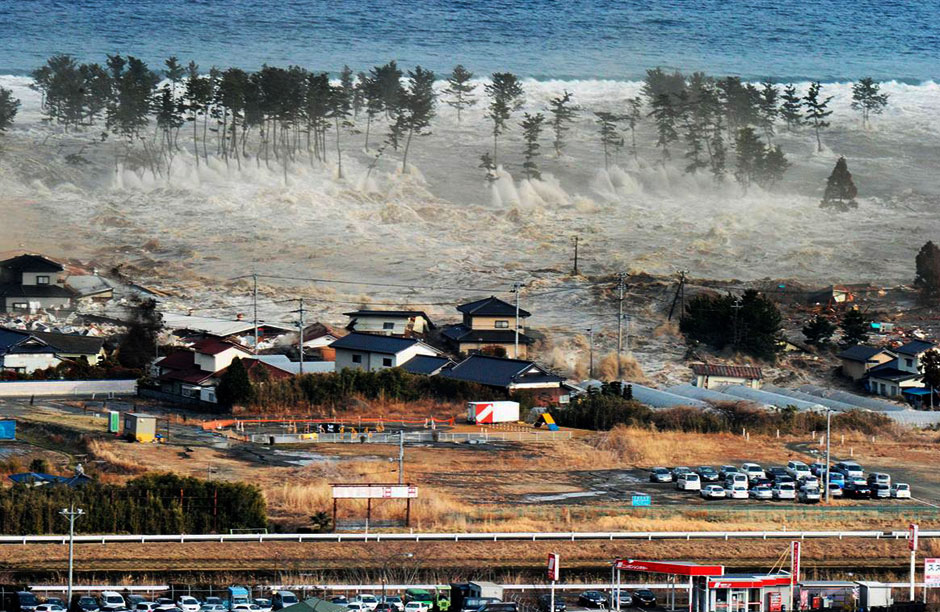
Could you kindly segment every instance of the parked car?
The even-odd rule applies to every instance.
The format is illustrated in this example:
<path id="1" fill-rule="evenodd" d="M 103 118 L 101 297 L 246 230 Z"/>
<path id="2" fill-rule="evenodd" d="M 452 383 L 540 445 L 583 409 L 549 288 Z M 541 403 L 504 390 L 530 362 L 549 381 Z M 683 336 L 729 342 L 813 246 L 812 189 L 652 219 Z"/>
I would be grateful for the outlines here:
<path id="1" fill-rule="evenodd" d="M 135 608 L 136 612 L 153 612 L 157 609 L 159 604 L 155 602 L 147 601 L 139 602 Z"/>
<path id="2" fill-rule="evenodd" d="M 782 482 L 775 485 L 773 489 L 773 498 L 776 500 L 796 500 L 796 486 L 791 482 Z"/>
<path id="3" fill-rule="evenodd" d="M 818 488 L 820 487 L 820 481 L 814 476 L 810 475 L 804 477 L 798 481 L 801 486 L 806 486 Z"/>
<path id="4" fill-rule="evenodd" d="M 867 483 L 861 482 L 850 482 L 843 488 L 844 496 L 846 497 L 858 499 L 865 499 L 871 497 L 871 490 Z"/>
<path id="5" fill-rule="evenodd" d="M 602 592 L 594 590 L 589 590 L 581 593 L 578 597 L 578 604 L 584 607 L 591 608 L 603 608 L 607 606 L 607 596 Z"/>
<path id="6" fill-rule="evenodd" d="M 844 493 L 843 492 L 843 488 L 840 484 L 831 482 L 829 486 L 829 493 L 830 497 L 842 497 Z"/>
<path id="7" fill-rule="evenodd" d="M 109 612 L 126 609 L 126 602 L 119 592 L 112 591 L 103 591 L 99 598 L 99 610 Z"/>
<path id="8" fill-rule="evenodd" d="M 671 471 L 664 467 L 655 467 L 650 470 L 649 478 L 650 482 L 661 483 L 665 483 L 672 482 L 674 478 Z"/>
<path id="9" fill-rule="evenodd" d="M 260 608 L 262 612 L 273 612 L 273 604 L 271 599 L 265 598 L 256 598 L 251 601 Z"/>
<path id="10" fill-rule="evenodd" d="M 349 602 L 356 602 L 362 604 L 364 608 L 370 610 L 374 610 L 379 603 L 377 598 L 375 595 L 368 593 L 362 593 L 353 597 Z"/>
<path id="11" fill-rule="evenodd" d="M 350 601 L 345 604 L 347 609 L 353 612 L 370 612 L 368 607 L 360 602 Z M 423 612 L 423 608 L 422 610 L 415 609 L 414 612 Z"/>
<path id="12" fill-rule="evenodd" d="M 374 609 L 373 612 L 398 612 L 398 608 L 390 602 L 379 602 Z"/>
<path id="13" fill-rule="evenodd" d="M 766 478 L 766 473 L 760 465 L 755 463 L 744 463 L 741 467 L 741 471 L 746 474 L 749 481 L 759 478 Z"/>
<path id="14" fill-rule="evenodd" d="M 403 612 L 404 608 L 404 603 L 403 599 L 399 596 L 395 595 L 388 595 L 384 597 L 380 597 L 381 603 L 389 603 L 393 605 L 399 612 Z"/>
<path id="15" fill-rule="evenodd" d="M 886 484 L 879 484 L 870 485 L 871 497 L 874 499 L 886 499 L 891 497 L 891 487 Z"/>
<path id="16" fill-rule="evenodd" d="M 620 609 L 629 608 L 633 606 L 633 598 L 631 593 L 621 590 L 619 593 L 619 597 Z M 612 608 L 613 607 L 618 597 L 618 592 L 616 589 L 611 591 L 610 598 Z"/>
<path id="17" fill-rule="evenodd" d="M 735 473 L 730 473 L 725 480 L 724 486 L 727 488 L 732 488 L 736 486 L 740 486 L 749 487 L 749 482 L 747 476 L 741 472 Z"/>
<path id="18" fill-rule="evenodd" d="M 556 593 L 554 604 L 554 608 L 552 608 L 551 594 L 543 594 L 538 597 L 538 608 L 540 612 L 566 612 L 566 604 L 562 596 Z"/>
<path id="19" fill-rule="evenodd" d="M 821 499 L 821 493 L 818 487 L 814 486 L 804 486 L 800 488 L 798 496 L 799 501 L 805 503 L 818 503 Z"/>
<path id="20" fill-rule="evenodd" d="M 696 472 L 700 477 L 703 482 L 716 482 L 719 480 L 720 476 L 717 470 L 710 466 L 699 466 L 696 470 Z"/>
<path id="21" fill-rule="evenodd" d="M 797 460 L 792 460 L 787 463 L 787 473 L 797 481 L 798 481 L 807 476 L 811 476 L 812 474 L 809 467 L 805 462 Z"/>
<path id="22" fill-rule="evenodd" d="M 214 596 L 209 596 L 211 597 L 206 597 L 204 601 L 203 600 L 203 605 L 223 605 L 224 607 L 224 602 L 223 598 Z M 141 601 L 142 600 L 146 599 L 141 597 Z"/>
<path id="23" fill-rule="evenodd" d="M 873 472 L 868 475 L 867 482 L 868 486 L 873 486 L 877 484 L 882 484 L 886 485 L 890 487 L 891 483 L 891 478 L 889 474 L 885 473 L 877 472 Z"/>
<path id="24" fill-rule="evenodd" d="M 410 601 L 405 604 L 404 612 L 427 612 L 431 609 L 427 602 L 419 601 Z"/>
<path id="25" fill-rule="evenodd" d="M 829 482 L 838 484 L 843 487 L 846 481 L 845 475 L 840 472 L 832 471 L 829 474 Z M 825 472 L 820 478 L 822 482 L 825 478 Z"/>
<path id="26" fill-rule="evenodd" d="M 147 601 L 146 597 L 142 595 L 136 594 L 129 594 L 124 597 L 125 603 L 127 610 L 134 610 L 137 604 L 143 601 Z"/>
<path id="27" fill-rule="evenodd" d="M 273 593 L 272 598 L 272 609 L 276 611 L 288 606 L 293 605 L 299 602 L 299 600 L 293 592 L 288 590 L 281 590 Z"/>
<path id="28" fill-rule="evenodd" d="M 676 481 L 676 488 L 680 490 L 684 490 L 688 491 L 693 490 L 701 490 L 701 480 L 699 476 L 693 472 L 687 472 L 689 473 L 684 473 L 679 476 Z"/>
<path id="29" fill-rule="evenodd" d="M 692 472 L 691 468 L 684 466 L 677 466 L 672 469 L 673 481 L 683 474 Z"/>
<path id="30" fill-rule="evenodd" d="M 198 611 L 203 612 L 225 612 L 226 608 L 223 604 L 203 603 Z"/>
<path id="31" fill-rule="evenodd" d="M 497 603 L 501 600 L 497 598 L 489 597 L 471 597 L 467 598 L 464 598 L 462 604 L 460 612 L 476 612 L 489 603 Z M 410 603 L 421 603 L 416 601 Z"/>
<path id="32" fill-rule="evenodd" d="M 726 495 L 725 489 L 721 486 L 716 484 L 709 484 L 700 490 L 700 494 L 703 499 L 724 499 Z"/>
<path id="33" fill-rule="evenodd" d="M 198 600 L 191 596 L 182 596 L 177 599 L 176 606 L 183 612 L 199 612 L 201 606 Z"/>
<path id="34" fill-rule="evenodd" d="M 891 497 L 899 499 L 907 499 L 911 498 L 911 493 L 909 484 L 905 483 L 895 483 L 891 488 Z"/>
<path id="35" fill-rule="evenodd" d="M 726 480 L 729 474 L 736 473 L 740 472 L 739 467 L 732 465 L 722 465 L 719 470 L 719 474 L 721 479 Z"/>
<path id="36" fill-rule="evenodd" d="M 840 461 L 835 464 L 833 471 L 841 473 L 848 479 L 855 477 L 861 478 L 864 474 L 862 467 L 857 462 L 851 461 Z"/>
<path id="37" fill-rule="evenodd" d="M 47 597 L 43 603 L 59 605 L 61 607 L 65 608 L 66 604 L 64 599 L 57 597 Z"/>
<path id="38" fill-rule="evenodd" d="M 518 604 L 515 602 L 507 602 L 500 601 L 489 603 L 482 607 L 479 612 L 518 612 Z"/>
<path id="39" fill-rule="evenodd" d="M 176 607 L 176 605 L 172 599 L 163 597 L 164 598 L 158 598 L 155 603 L 157 604 L 156 610 L 164 610 L 169 611 Z"/>
<path id="40" fill-rule="evenodd" d="M 70 607 L 70 612 L 99 612 L 99 604 L 95 597 L 88 595 L 73 595 Z M 37 599 L 36 605 L 38 605 L 38 601 Z"/>
<path id="41" fill-rule="evenodd" d="M 821 476 L 826 470 L 826 465 L 824 462 L 820 462 L 816 461 L 810 465 L 810 470 L 812 474 L 816 476 L 821 478 Z"/>
<path id="42" fill-rule="evenodd" d="M 253 603 L 239 603 L 232 606 L 232 612 L 260 612 L 260 607 Z"/>
<path id="43" fill-rule="evenodd" d="M 764 485 L 760 485 L 754 487 L 750 489 L 749 494 L 752 499 L 765 500 L 772 500 L 774 496 L 773 494 L 773 490 L 770 486 Z"/>
<path id="44" fill-rule="evenodd" d="M 348 599 L 345 596 L 339 595 L 331 598 L 329 602 L 340 605 L 345 605 L 348 603 Z"/>
<path id="45" fill-rule="evenodd" d="M 642 589 L 634 591 L 633 596 L 636 605 L 640 607 L 652 608 L 656 606 L 656 598 L 654 593 L 648 589 Z"/>
<path id="46" fill-rule="evenodd" d="M 726 497 L 733 499 L 748 499 L 749 495 L 748 488 L 745 486 L 740 485 L 736 485 L 731 488 L 726 490 Z"/>
<path id="47" fill-rule="evenodd" d="M 780 466 L 772 466 L 766 470 L 767 478 L 775 482 L 777 478 L 788 475 L 786 467 Z"/>
<path id="48" fill-rule="evenodd" d="M 34 612 L 65 612 L 64 608 L 58 604 L 42 603 L 44 604 L 40 604 L 34 608 Z"/>
<path id="49" fill-rule="evenodd" d="M 788 474 L 783 474 L 777 476 L 773 483 L 774 485 L 778 484 L 787 483 L 794 483 L 795 479 Z"/>

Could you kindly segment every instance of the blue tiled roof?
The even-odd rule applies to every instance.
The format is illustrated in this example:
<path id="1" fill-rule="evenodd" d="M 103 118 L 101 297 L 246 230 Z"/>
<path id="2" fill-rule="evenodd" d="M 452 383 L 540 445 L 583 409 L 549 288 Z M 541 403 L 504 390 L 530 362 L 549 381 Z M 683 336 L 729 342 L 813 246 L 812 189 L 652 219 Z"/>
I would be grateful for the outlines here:
<path id="1" fill-rule="evenodd" d="M 563 378 L 546 372 L 536 364 L 530 361 L 495 357 L 483 355 L 472 355 L 447 371 L 442 372 L 442 376 L 490 386 L 507 387 L 513 384 L 518 384 L 528 382 L 563 382 Z"/>
<path id="2" fill-rule="evenodd" d="M 394 355 L 419 343 L 416 339 L 361 333 L 352 333 L 329 344 L 331 348 L 353 350 Z"/>

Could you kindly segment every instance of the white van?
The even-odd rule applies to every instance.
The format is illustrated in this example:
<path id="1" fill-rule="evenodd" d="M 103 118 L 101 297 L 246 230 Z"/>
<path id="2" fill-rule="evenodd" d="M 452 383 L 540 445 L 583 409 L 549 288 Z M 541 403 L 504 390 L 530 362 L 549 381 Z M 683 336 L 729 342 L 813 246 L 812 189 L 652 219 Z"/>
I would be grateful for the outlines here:
<path id="1" fill-rule="evenodd" d="M 741 467 L 742 472 L 746 475 L 749 481 L 766 478 L 766 473 L 760 465 L 755 463 L 744 463 Z"/>
<path id="2" fill-rule="evenodd" d="M 701 491 L 701 480 L 698 474 L 692 472 L 681 474 L 676 481 L 676 488 L 680 490 L 693 491 Z"/>
<path id="3" fill-rule="evenodd" d="M 126 609 L 126 604 L 124 598 L 120 593 L 113 591 L 105 591 L 100 594 L 99 605 L 100 610 L 105 611 L 123 610 Z"/>
<path id="4" fill-rule="evenodd" d="M 747 475 L 742 472 L 736 472 L 732 473 L 729 473 L 725 481 L 725 488 L 732 489 L 737 486 L 743 486 L 745 489 L 748 488 L 749 482 Z"/>
<path id="5" fill-rule="evenodd" d="M 807 464 L 798 460 L 792 460 L 788 462 L 786 470 L 789 475 L 794 478 L 794 480 L 798 482 L 807 477 L 812 476 L 812 472 Z"/>

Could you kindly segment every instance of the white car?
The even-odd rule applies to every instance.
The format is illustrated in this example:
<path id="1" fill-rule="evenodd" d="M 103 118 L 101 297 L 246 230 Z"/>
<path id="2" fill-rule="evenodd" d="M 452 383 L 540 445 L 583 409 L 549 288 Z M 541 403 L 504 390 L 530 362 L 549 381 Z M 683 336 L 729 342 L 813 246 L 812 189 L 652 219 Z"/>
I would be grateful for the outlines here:
<path id="1" fill-rule="evenodd" d="M 899 499 L 911 499 L 911 493 L 909 484 L 905 483 L 895 483 L 891 488 L 891 497 Z"/>
<path id="2" fill-rule="evenodd" d="M 158 598 L 156 601 L 156 610 L 173 610 L 176 606 L 175 602 L 169 598 Z"/>
<path id="3" fill-rule="evenodd" d="M 725 483 L 725 488 L 733 488 L 737 486 L 742 486 L 747 489 L 749 482 L 747 475 L 742 472 L 736 472 L 734 473 L 729 473 L 726 478 Z"/>
<path id="4" fill-rule="evenodd" d="M 191 596 L 181 596 L 177 601 L 177 607 L 184 612 L 199 612 L 201 606 L 198 600 Z"/>
<path id="5" fill-rule="evenodd" d="M 740 470 L 746 475 L 749 481 L 766 478 L 766 473 L 760 465 L 755 463 L 743 463 Z"/>
<path id="6" fill-rule="evenodd" d="M 367 593 L 363 593 L 358 595 L 357 595 L 350 600 L 350 603 L 358 603 L 362 604 L 363 608 L 370 611 L 375 609 L 379 602 L 378 598 L 375 595 Z"/>
<path id="7" fill-rule="evenodd" d="M 359 602 L 348 602 L 346 605 L 347 609 L 353 612 L 369 612 L 370 609 L 366 605 Z"/>
<path id="8" fill-rule="evenodd" d="M 726 495 L 725 489 L 719 485 L 715 484 L 709 484 L 700 490 L 700 494 L 703 499 L 724 499 Z"/>
<path id="9" fill-rule="evenodd" d="M 113 591 L 103 591 L 99 599 L 99 609 L 103 611 L 109 611 L 122 610 L 126 609 L 126 604 L 124 598 L 120 593 Z"/>
<path id="10" fill-rule="evenodd" d="M 792 460 L 787 463 L 787 472 L 794 480 L 799 481 L 806 477 L 812 476 L 812 473 L 809 467 L 805 462 L 797 460 Z"/>
<path id="11" fill-rule="evenodd" d="M 847 481 L 853 478 L 862 478 L 864 474 L 863 469 L 859 464 L 853 461 L 842 461 L 835 464 L 833 471 L 837 471 L 845 475 Z"/>
<path id="12" fill-rule="evenodd" d="M 844 493 L 842 488 L 839 484 L 835 483 L 830 483 L 829 488 L 829 494 L 831 498 L 838 497 L 842 497 Z"/>
<path id="13" fill-rule="evenodd" d="M 818 503 L 821 499 L 821 494 L 819 488 L 814 486 L 803 486 L 799 492 L 799 501 L 806 503 Z"/>
<path id="14" fill-rule="evenodd" d="M 796 500 L 796 489 L 793 483 L 786 482 L 776 485 L 773 489 L 773 498 L 777 500 Z"/>
<path id="15" fill-rule="evenodd" d="M 64 612 L 64 608 L 57 604 L 52 604 L 44 603 L 46 604 L 41 604 L 35 607 L 34 612 Z"/>
<path id="16" fill-rule="evenodd" d="M 159 608 L 159 604 L 155 602 L 139 602 L 135 608 L 136 612 L 153 612 Z"/>
<path id="17" fill-rule="evenodd" d="M 774 497 L 773 491 L 770 486 L 764 485 L 759 485 L 752 488 L 749 492 L 750 498 L 754 499 L 763 500 L 772 500 Z"/>
<path id="18" fill-rule="evenodd" d="M 426 603 L 421 602 L 417 601 L 411 601 L 406 604 L 404 608 L 405 612 L 428 612 L 429 608 Z"/>
<path id="19" fill-rule="evenodd" d="M 740 485 L 736 485 L 727 490 L 727 497 L 734 499 L 748 499 L 749 495 L 748 487 Z"/>
<path id="20" fill-rule="evenodd" d="M 255 604 L 244 603 L 240 603 L 232 606 L 232 612 L 260 612 L 260 607 Z"/>
<path id="21" fill-rule="evenodd" d="M 396 595 L 389 595 L 384 598 L 385 603 L 393 605 L 399 612 L 403 612 L 405 604 L 401 597 Z"/>
<path id="22" fill-rule="evenodd" d="M 692 491 L 701 490 L 701 480 L 698 474 L 691 472 L 680 474 L 676 482 L 676 488 L 679 490 Z"/>
<path id="23" fill-rule="evenodd" d="M 252 604 L 253 603 L 258 606 L 261 612 L 272 612 L 273 608 L 272 600 L 265 598 L 257 598 L 252 600 Z"/>

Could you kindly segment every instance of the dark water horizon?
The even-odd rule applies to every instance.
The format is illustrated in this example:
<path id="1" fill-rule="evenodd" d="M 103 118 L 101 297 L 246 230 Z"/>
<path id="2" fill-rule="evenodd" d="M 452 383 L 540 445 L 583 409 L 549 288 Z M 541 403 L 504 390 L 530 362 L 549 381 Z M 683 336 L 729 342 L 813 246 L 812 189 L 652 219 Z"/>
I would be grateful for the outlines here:
<path id="1" fill-rule="evenodd" d="M 264 65 L 295 65 L 336 73 L 346 64 L 358 71 L 394 59 L 407 68 L 419 64 L 443 74 L 459 62 L 481 76 L 499 70 L 541 80 L 639 79 L 647 69 L 657 66 L 722 75 L 738 75 L 748 79 L 847 81 L 864 76 L 910 83 L 940 80 L 940 2 L 919 0 L 771 2 L 762 0 L 675 2 L 649 1 L 458 0 L 442 1 L 285 0 L 281 2 L 198 0 L 0 0 L 0 74 L 27 75 L 55 53 L 67 53 L 82 61 L 105 61 L 107 53 L 139 56 L 156 69 L 172 54 L 185 63 L 192 59 L 204 68 L 236 66 L 252 70 Z"/>

